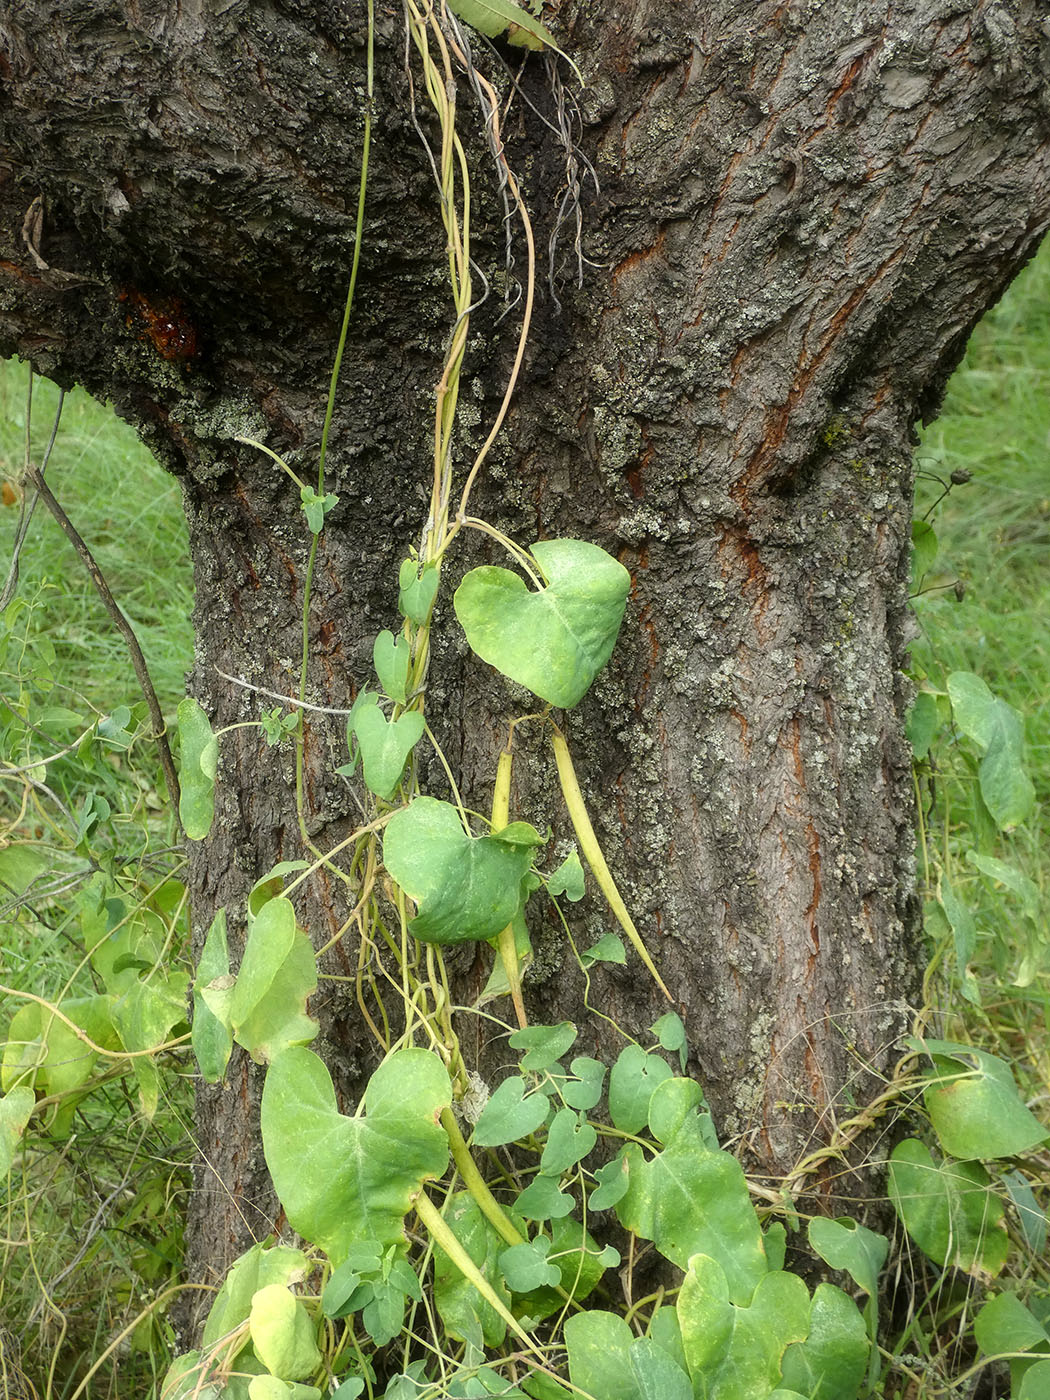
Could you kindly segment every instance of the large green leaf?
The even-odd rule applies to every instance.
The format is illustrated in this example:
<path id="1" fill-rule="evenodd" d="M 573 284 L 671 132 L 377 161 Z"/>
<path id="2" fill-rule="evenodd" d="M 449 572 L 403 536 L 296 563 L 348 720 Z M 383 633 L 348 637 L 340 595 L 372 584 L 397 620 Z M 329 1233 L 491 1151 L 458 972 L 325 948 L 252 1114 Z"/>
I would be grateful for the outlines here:
<path id="1" fill-rule="evenodd" d="M 1001 828 L 1009 828 L 1024 820 L 1029 814 L 1035 801 L 1035 789 L 1024 767 L 1024 730 L 1021 718 L 1007 703 L 996 697 L 980 677 L 968 672 L 956 672 L 948 677 L 947 685 L 956 725 L 984 751 L 977 771 L 981 795 L 990 814 Z"/>
<path id="2" fill-rule="evenodd" d="M 997 1275 L 1006 1260 L 1009 1243 L 1003 1220 L 1004 1206 L 990 1186 L 988 1175 L 977 1162 L 935 1161 L 926 1145 L 914 1139 L 905 1139 L 892 1152 L 889 1175 L 889 1194 L 895 1210 L 912 1239 L 938 1266 L 954 1266 L 980 1277 Z"/>
<path id="3" fill-rule="evenodd" d="M 677 1300 L 683 1347 L 695 1395 L 706 1400 L 764 1400 L 779 1383 L 784 1356 L 791 1344 L 805 1341 L 810 1329 L 810 1298 L 804 1282 L 794 1274 L 777 1271 L 764 1274 L 746 1305 L 733 1301 L 725 1273 L 717 1261 L 701 1253 L 691 1260 Z"/>
<path id="4" fill-rule="evenodd" d="M 514 823 L 514 839 L 501 839 L 500 833 L 476 838 L 467 835 L 453 805 L 422 796 L 394 814 L 383 833 L 383 860 L 391 876 L 420 907 L 409 928 L 421 941 L 448 944 L 494 937 L 513 920 L 522 902 L 521 883 L 532 862 L 532 846 L 543 841 L 531 828 L 530 844 L 522 845 L 517 839 L 524 824 Z"/>
<path id="5" fill-rule="evenodd" d="M 218 758 L 218 746 L 206 714 L 196 700 L 186 696 L 177 707 L 177 722 L 180 741 L 180 820 L 187 837 L 193 840 L 203 840 L 209 833 L 214 815 L 214 789 Z"/>
<path id="6" fill-rule="evenodd" d="M 660 1154 L 647 1161 L 639 1148 L 633 1146 L 625 1153 L 629 1182 L 627 1192 L 615 1207 L 622 1225 L 645 1239 L 652 1240 L 660 1252 L 684 1270 L 695 1253 L 709 1255 L 717 1260 L 727 1279 L 731 1301 L 745 1303 L 768 1268 L 760 1225 L 751 1203 L 746 1179 L 738 1162 L 728 1153 L 708 1147 L 698 1115 L 692 1110 Z"/>
<path id="7" fill-rule="evenodd" d="M 636 1338 L 628 1325 L 617 1314 L 594 1310 L 575 1314 L 567 1319 L 564 1328 L 571 1381 L 581 1390 L 602 1400 L 692 1400 L 693 1391 L 688 1378 L 674 1359 L 649 1339 Z"/>
<path id="8" fill-rule="evenodd" d="M 1008 1065 L 989 1053 L 956 1042 L 928 1040 L 921 1043 L 936 1067 L 924 1095 L 926 1107 L 942 1147 L 947 1154 L 964 1160 L 1000 1158 L 1018 1155 L 1045 1141 L 1050 1133 L 1022 1100 Z"/>
<path id="9" fill-rule="evenodd" d="M 307 1048 L 292 1047 L 279 1054 L 268 1071 L 262 1099 L 261 1118 L 264 1152 L 274 1186 L 291 1226 L 310 1242 L 323 1248 L 337 1266 L 355 1243 L 374 1240 L 383 1248 L 404 1242 L 403 1220 L 425 1181 L 442 1176 L 448 1161 L 448 1140 L 437 1119 L 451 1101 L 451 1085 L 444 1066 L 436 1054 L 408 1047 L 389 1056 L 372 1075 L 364 1095 L 364 1114 L 352 1119 L 339 1114 L 333 1084 L 324 1063 Z"/>
<path id="10" fill-rule="evenodd" d="M 566 709 L 579 702 L 612 653 L 631 583 L 627 570 L 597 546 L 577 540 L 551 540 L 535 543 L 532 552 L 549 581 L 544 588 L 531 593 L 520 576 L 497 566 L 484 566 L 468 573 L 453 597 L 456 613 L 474 653 L 544 700 Z"/>
<path id="11" fill-rule="evenodd" d="M 787 1348 L 782 1362 L 782 1377 L 785 1385 L 812 1400 L 856 1400 L 868 1367 L 871 1349 L 862 1317 L 855 1303 L 841 1289 L 823 1282 L 816 1288 L 812 1302 L 808 1335 L 804 1341 L 794 1343 Z"/>

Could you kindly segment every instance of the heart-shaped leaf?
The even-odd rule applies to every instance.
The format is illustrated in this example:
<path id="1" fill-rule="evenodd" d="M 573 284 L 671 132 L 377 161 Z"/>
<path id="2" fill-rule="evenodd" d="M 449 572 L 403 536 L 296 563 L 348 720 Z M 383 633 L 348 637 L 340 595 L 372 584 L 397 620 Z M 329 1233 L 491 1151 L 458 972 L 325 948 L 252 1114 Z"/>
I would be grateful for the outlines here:
<path id="1" fill-rule="evenodd" d="M 214 789 L 218 758 L 218 745 L 206 714 L 196 700 L 186 696 L 177 707 L 177 722 L 180 741 L 180 789 L 179 816 L 186 835 L 190 840 L 202 840 L 209 834 L 214 815 Z"/>
<path id="2" fill-rule="evenodd" d="M 839 1288 L 822 1282 L 815 1290 L 811 1307 L 808 1337 L 787 1347 L 782 1364 L 782 1379 L 787 1387 L 810 1400 L 840 1400 L 858 1395 L 870 1360 L 871 1348 L 862 1317 L 855 1303 Z"/>
<path id="3" fill-rule="evenodd" d="M 700 1121 L 693 1110 L 660 1154 L 648 1161 L 634 1144 L 625 1153 L 629 1177 L 628 1190 L 615 1209 L 623 1226 L 641 1237 L 652 1240 L 661 1254 L 685 1269 L 692 1255 L 701 1253 L 716 1258 L 733 1302 L 746 1302 L 769 1269 L 760 1226 L 751 1203 L 746 1179 L 737 1160 L 725 1151 L 711 1151 L 704 1140 Z"/>
<path id="4" fill-rule="evenodd" d="M 586 1393 L 607 1400 L 692 1400 L 693 1387 L 679 1363 L 650 1338 L 636 1338 L 627 1324 L 616 1314 L 596 1310 L 576 1314 L 567 1319 L 564 1330 L 568 1350 L 570 1374 L 573 1384 Z"/>
<path id="5" fill-rule="evenodd" d="M 436 566 L 432 563 L 424 564 L 421 574 L 415 560 L 405 559 L 399 568 L 399 587 L 398 610 L 411 621 L 421 626 L 426 624 L 438 590 L 439 576 Z"/>
<path id="6" fill-rule="evenodd" d="M 549 1129 L 547 1141 L 541 1158 L 540 1171 L 544 1176 L 557 1177 L 590 1153 L 597 1140 L 596 1129 L 581 1115 L 568 1107 L 557 1111 Z"/>
<path id="7" fill-rule="evenodd" d="M 204 1330 L 202 1343 L 206 1351 L 220 1338 L 237 1328 L 249 1318 L 252 1300 L 257 1291 L 271 1284 L 286 1286 L 304 1280 L 310 1271 L 310 1263 L 302 1252 L 285 1246 L 267 1247 L 259 1242 L 237 1259 L 227 1274 L 212 1304 Z"/>
<path id="8" fill-rule="evenodd" d="M 979 1277 L 995 1276 L 1001 1269 L 1007 1257 L 1009 1243 L 1003 1220 L 1003 1206 L 983 1168 L 977 1162 L 935 1161 L 926 1145 L 914 1139 L 906 1139 L 896 1146 L 890 1159 L 889 1194 L 895 1210 L 912 1239 L 940 1267 L 954 1266 Z"/>
<path id="9" fill-rule="evenodd" d="M 685 1355 L 696 1393 L 726 1400 L 750 1400 L 757 1396 L 768 1396 L 781 1378 L 782 1359 L 790 1344 L 805 1341 L 810 1326 L 810 1298 L 805 1283 L 796 1275 L 783 1272 L 766 1272 L 745 1300 L 734 1301 L 724 1271 L 716 1260 L 700 1253 L 692 1258 L 678 1297 L 677 1306 Z"/>
<path id="10" fill-rule="evenodd" d="M 451 1105 L 451 1086 L 447 1072 L 437 1055 L 411 1047 L 394 1052 L 374 1072 L 365 1091 L 363 1115 L 349 1119 L 338 1112 L 334 1088 L 325 1064 L 309 1050 L 295 1046 L 278 1055 L 268 1071 L 262 1098 L 261 1121 L 265 1157 L 274 1186 L 291 1226 L 307 1240 L 323 1249 L 337 1268 L 355 1244 L 374 1240 L 383 1248 L 404 1243 L 403 1220 L 425 1181 L 440 1177 L 448 1165 L 448 1138 L 438 1123 L 441 1111 Z"/>
<path id="11" fill-rule="evenodd" d="M 554 1025 L 532 1025 L 514 1032 L 509 1038 L 509 1043 L 512 1048 L 526 1051 L 521 1060 L 521 1068 L 527 1072 L 540 1072 L 553 1066 L 576 1040 L 578 1034 L 575 1025 L 570 1022 L 564 1022 Z"/>
<path id="12" fill-rule="evenodd" d="M 410 646 L 408 640 L 402 636 L 395 638 L 389 630 L 383 630 L 376 636 L 373 647 L 373 663 L 381 685 L 385 693 L 398 704 L 405 704 L 407 697 L 406 687 L 410 660 Z"/>
<path id="13" fill-rule="evenodd" d="M 316 1036 L 319 1024 L 305 1013 L 306 1003 L 317 987 L 315 955 L 308 936 L 297 927 L 294 910 L 289 900 L 279 896 L 267 902 L 251 925 L 242 962 L 230 1000 L 229 1015 L 235 1041 L 246 1049 L 257 1062 L 270 1061 L 288 1046 L 305 1044 Z"/>
<path id="14" fill-rule="evenodd" d="M 1017 1155 L 1045 1141 L 1050 1134 L 1022 1100 L 1009 1067 L 993 1055 L 960 1043 L 934 1040 L 921 1042 L 937 1068 L 923 1096 L 933 1127 L 945 1152 L 963 1160 L 999 1158 Z"/>
<path id="15" fill-rule="evenodd" d="M 627 570 L 597 546 L 577 540 L 549 540 L 536 543 L 531 551 L 549 581 L 543 589 L 531 593 L 519 575 L 491 565 L 469 571 L 454 595 L 454 608 L 472 649 L 481 658 L 549 703 L 567 709 L 577 704 L 612 654 L 631 583 Z"/>
<path id="16" fill-rule="evenodd" d="M 384 864 L 392 877 L 420 908 L 409 929 L 421 941 L 445 944 L 493 938 L 515 918 L 522 901 L 521 883 L 532 862 L 532 846 L 499 840 L 499 834 L 474 838 L 466 834 L 454 806 L 423 796 L 393 815 L 383 835 Z"/>
<path id="17" fill-rule="evenodd" d="M 385 800 L 391 799 L 400 780 L 407 758 L 424 732 L 425 722 L 423 714 L 418 711 L 407 712 L 389 721 L 375 703 L 362 706 L 354 718 L 354 733 L 359 743 L 365 784 L 377 796 Z"/>
<path id="18" fill-rule="evenodd" d="M 522 1140 L 534 1132 L 545 1122 L 550 1106 L 547 1097 L 538 1091 L 526 1096 L 526 1082 L 519 1076 L 512 1076 L 503 1081 L 487 1102 L 475 1126 L 471 1141 L 477 1147 L 495 1147 Z"/>

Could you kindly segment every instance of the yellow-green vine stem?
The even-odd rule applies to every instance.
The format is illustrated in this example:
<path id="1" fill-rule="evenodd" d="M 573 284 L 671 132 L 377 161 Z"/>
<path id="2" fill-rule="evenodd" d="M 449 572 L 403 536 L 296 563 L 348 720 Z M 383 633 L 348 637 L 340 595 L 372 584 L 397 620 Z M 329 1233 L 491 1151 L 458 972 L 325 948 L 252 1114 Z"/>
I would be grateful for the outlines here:
<path id="1" fill-rule="evenodd" d="M 520 972 L 513 926 L 511 922 L 498 935 L 497 948 L 507 980 L 511 997 L 519 1027 L 525 1029 L 528 1024 L 521 988 Z M 501 753 L 498 761 L 492 808 L 492 830 L 497 832 L 509 824 L 509 799 L 512 764 L 512 751 L 508 748 Z"/>
<path id="2" fill-rule="evenodd" d="M 669 1001 L 673 999 L 657 970 L 640 936 L 620 895 L 599 845 L 589 818 L 565 739 L 558 728 L 552 724 L 552 744 L 561 787 L 566 804 L 582 853 L 613 913 L 646 967 Z"/>
<path id="3" fill-rule="evenodd" d="M 464 1184 L 481 1211 L 508 1245 L 519 1245 L 526 1242 L 523 1236 L 518 1232 L 491 1193 L 483 1177 L 475 1164 L 451 1108 L 442 1110 L 440 1121 L 447 1134 L 452 1156 Z"/>
<path id="4" fill-rule="evenodd" d="M 481 1296 L 498 1314 L 531 1354 L 543 1362 L 543 1355 L 509 1310 L 471 1259 L 447 1223 L 425 1193 L 421 1192 L 415 1202 L 416 1213 L 436 1243 L 440 1245 L 455 1266 L 474 1287 Z"/>

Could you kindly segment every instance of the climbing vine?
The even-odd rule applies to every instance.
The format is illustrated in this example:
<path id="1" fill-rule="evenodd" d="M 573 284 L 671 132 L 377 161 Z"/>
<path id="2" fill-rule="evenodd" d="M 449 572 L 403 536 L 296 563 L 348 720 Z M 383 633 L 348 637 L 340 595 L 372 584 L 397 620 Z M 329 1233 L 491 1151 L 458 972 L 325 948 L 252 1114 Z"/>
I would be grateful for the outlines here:
<path id="1" fill-rule="evenodd" d="M 199 1346 L 175 1359 L 160 1387 L 160 1400 L 417 1400 L 497 1395 L 545 1400 L 855 1400 L 879 1384 L 878 1281 L 889 1241 L 849 1218 L 809 1223 L 810 1248 L 853 1286 L 809 1285 L 785 1266 L 788 1227 L 800 1224 L 785 1197 L 751 1187 L 734 1157 L 722 1148 L 700 1084 L 687 1075 L 686 1028 L 671 1009 L 638 1038 L 617 1026 L 624 1045 L 610 1064 L 576 1052 L 577 1025 L 529 1023 L 521 983 L 532 953 L 525 913 L 530 899 L 551 901 L 581 967 L 637 959 L 670 1002 L 673 998 L 631 917 L 595 835 L 557 712 L 577 706 L 612 655 L 631 587 L 627 569 L 593 543 L 569 538 L 520 544 L 470 512 L 472 490 L 506 419 L 530 330 L 536 261 L 529 213 L 503 148 L 497 91 L 475 64 L 463 23 L 528 47 L 558 49 L 538 18 L 506 0 L 405 0 L 415 100 L 427 104 L 439 135 L 431 152 L 446 240 L 453 321 L 434 401 L 431 489 L 426 516 L 389 586 L 401 624 L 374 637 L 372 683 L 360 688 L 346 721 L 347 759 L 336 771 L 367 792 L 364 820 L 332 850 L 310 840 L 304 814 L 304 736 L 311 585 L 319 540 L 338 497 L 326 488 L 326 452 L 362 243 L 372 107 L 371 4 L 366 117 L 355 254 L 315 477 L 308 482 L 265 443 L 240 438 L 295 482 L 310 543 L 304 581 L 299 695 L 255 719 L 270 745 L 293 744 L 302 855 L 261 874 L 240 913 L 248 931 L 239 967 L 231 964 L 225 908 L 216 912 L 192 977 L 143 963 L 141 942 L 103 923 L 87 954 L 104 990 L 56 1005 L 28 997 L 9 1027 L 0 1104 L 0 1149 L 9 1161 L 41 1096 L 56 1101 L 52 1132 L 101 1061 L 130 1066 L 146 1110 L 157 1102 L 157 1056 L 183 1045 L 183 1002 L 192 993 L 191 1047 L 202 1078 L 220 1084 L 236 1046 L 266 1068 L 261 1114 L 262 1150 L 294 1242 L 258 1242 L 234 1264 L 213 1298 Z M 885 1099 L 842 1127 L 826 1159 L 908 1092 L 920 1093 L 954 1168 L 945 1173 L 916 1139 L 895 1153 L 890 1191 L 903 1223 L 924 1250 L 967 1268 L 994 1268 L 1000 1242 L 987 1174 L 969 1158 L 1017 1155 L 1046 1137 L 1000 1061 L 949 1041 L 915 1041 Z M 472 462 L 460 462 L 454 429 L 475 293 L 471 255 L 472 185 L 457 112 L 457 85 L 467 74 L 480 104 L 485 132 L 528 253 L 513 367 L 490 429 Z M 468 529 L 490 536 L 511 565 L 470 569 L 452 596 L 455 618 L 473 654 L 534 695 L 537 707 L 509 721 L 487 816 L 467 810 L 426 715 L 433 614 L 457 539 Z M 383 1056 L 354 1114 L 341 1113 L 326 1064 L 309 1048 L 320 1028 L 310 1012 L 320 954 L 343 937 L 357 945 L 356 1002 Z M 576 849 L 552 869 L 544 833 L 509 810 L 516 735 L 524 724 L 540 730 L 576 835 Z M 491 947 L 490 980 L 472 1013 L 505 1038 L 515 1063 L 499 1084 L 483 1084 L 462 1047 L 443 949 L 467 942 Z M 223 734 L 193 698 L 179 705 L 180 823 L 190 841 L 209 836 Z M 298 918 L 295 893 L 323 869 L 344 884 L 346 919 L 322 950 Z M 577 950 L 567 908 L 583 897 L 589 874 L 620 930 Z M 447 776 L 451 801 L 421 791 L 419 746 L 430 745 Z M 663 1261 L 650 1288 L 639 1262 L 648 1251 Z M 988 1136 L 989 1094 L 998 1135 Z"/>

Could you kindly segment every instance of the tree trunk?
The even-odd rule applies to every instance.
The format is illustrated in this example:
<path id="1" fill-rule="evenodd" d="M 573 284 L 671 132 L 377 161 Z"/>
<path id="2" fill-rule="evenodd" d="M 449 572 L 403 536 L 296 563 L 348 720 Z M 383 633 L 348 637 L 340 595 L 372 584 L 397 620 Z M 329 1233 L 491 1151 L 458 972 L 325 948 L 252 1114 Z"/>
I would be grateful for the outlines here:
<path id="1" fill-rule="evenodd" d="M 893 1063 L 921 966 L 915 906 L 910 752 L 904 738 L 913 422 L 932 413 L 972 326 L 1033 252 L 1050 218 L 1050 40 L 1036 0 L 837 5 L 684 0 L 562 1 L 549 24 L 588 79 L 582 94 L 542 56 L 529 56 L 504 130 L 545 251 L 565 192 L 582 205 L 584 278 L 576 287 L 572 220 L 541 264 L 538 309 L 513 409 L 471 507 L 521 541 L 577 535 L 612 551 L 632 572 L 631 602 L 612 664 L 565 725 L 602 843 L 689 1031 L 694 1070 L 751 1169 L 778 1178 L 823 1144 Z M 229 676 L 286 696 L 297 692 L 307 533 L 292 483 L 239 435 L 261 439 L 311 479 L 351 255 L 364 113 L 365 4 L 224 0 L 26 0 L 2 14 L 0 350 L 112 401 L 184 487 L 196 581 L 197 658 L 190 685 L 218 727 L 258 716 L 265 700 Z M 321 539 L 310 610 L 309 700 L 343 709 L 370 675 L 372 637 L 395 622 L 397 566 L 422 530 L 429 488 L 432 398 L 451 324 L 437 193 L 413 121 L 399 6 L 379 4 L 375 121 L 366 227 L 326 483 L 340 498 Z M 215 828 L 192 852 L 190 883 L 198 938 L 224 905 L 235 949 L 245 894 L 276 861 L 301 856 L 291 757 L 242 728 L 223 738 Z M 200 1173 L 191 1230 L 196 1271 L 217 1271 L 279 1222 L 257 1139 L 258 1068 L 236 1051 L 225 1087 L 199 1090 Z M 488 808 L 494 761 L 521 695 L 465 652 L 447 599 L 476 546 L 458 552 L 444 582 L 427 706 L 470 806 Z M 490 427 L 511 364 L 517 321 L 494 293 L 471 321 L 457 454 L 466 464 Z M 349 1100 L 376 1062 L 352 989 L 358 950 L 345 938 L 326 959 L 320 997 L 321 1049 Z M 331 771 L 346 759 L 343 719 L 310 713 L 304 730 L 308 836 L 328 849 L 357 821 L 355 793 Z M 577 965 L 540 914 L 526 996 L 535 1019 L 578 1021 L 585 1053 L 607 1044 L 605 1023 L 586 1014 Z M 591 1002 L 637 1034 L 668 1007 L 633 959 L 592 974 Z M 503 210 L 489 154 L 471 135 L 476 257 L 495 287 L 503 280 Z M 524 733 L 512 810 L 570 834 L 545 750 Z M 302 891 L 298 915 L 319 948 L 347 918 L 341 882 L 324 874 Z M 576 157 L 559 140 L 559 110 L 579 104 Z M 466 995 L 483 972 L 472 951 L 453 961 Z M 606 926 L 596 901 L 583 916 L 596 934 Z M 464 87 L 460 127 L 475 124 Z M 500 1046 L 475 1046 L 483 1069 Z"/>

